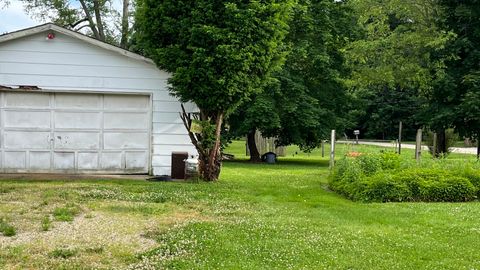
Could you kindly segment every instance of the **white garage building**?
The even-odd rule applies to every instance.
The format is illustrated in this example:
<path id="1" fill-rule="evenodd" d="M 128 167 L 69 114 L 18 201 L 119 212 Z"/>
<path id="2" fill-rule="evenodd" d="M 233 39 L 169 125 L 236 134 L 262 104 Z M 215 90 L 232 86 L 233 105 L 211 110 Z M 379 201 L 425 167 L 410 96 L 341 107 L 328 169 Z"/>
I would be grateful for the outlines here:
<path id="1" fill-rule="evenodd" d="M 0 39 L 0 173 L 88 173 L 111 174 L 149 173 L 156 175 L 169 175 L 171 171 L 171 154 L 175 151 L 197 154 L 179 117 L 180 103 L 168 93 L 167 86 L 168 73 L 159 70 L 151 60 L 133 53 L 52 24 L 47 24 L 2 35 Z M 191 104 L 186 110 L 194 110 Z"/>

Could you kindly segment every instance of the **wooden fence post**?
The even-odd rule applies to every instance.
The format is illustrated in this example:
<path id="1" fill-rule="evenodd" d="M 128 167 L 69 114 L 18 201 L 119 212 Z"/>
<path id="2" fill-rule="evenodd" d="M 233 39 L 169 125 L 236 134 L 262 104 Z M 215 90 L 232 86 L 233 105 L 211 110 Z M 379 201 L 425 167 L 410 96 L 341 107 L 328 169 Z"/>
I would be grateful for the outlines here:
<path id="1" fill-rule="evenodd" d="M 417 131 L 416 140 L 415 155 L 415 159 L 416 157 L 417 162 L 420 161 L 421 151 L 422 133 L 422 129 L 418 129 Z"/>
<path id="2" fill-rule="evenodd" d="M 333 169 L 335 161 L 334 159 L 335 157 L 335 141 L 336 137 L 335 134 L 335 130 L 332 130 L 331 133 L 331 138 L 330 142 L 331 146 L 330 153 L 330 163 L 329 165 L 330 169 Z"/>
<path id="3" fill-rule="evenodd" d="M 403 124 L 401 120 L 399 123 L 399 127 L 398 142 L 398 154 L 401 154 L 401 148 L 402 136 L 402 132 Z"/>
<path id="4" fill-rule="evenodd" d="M 324 157 L 325 151 L 325 147 L 324 146 L 325 142 L 323 139 L 321 142 L 321 151 L 322 157 Z"/>

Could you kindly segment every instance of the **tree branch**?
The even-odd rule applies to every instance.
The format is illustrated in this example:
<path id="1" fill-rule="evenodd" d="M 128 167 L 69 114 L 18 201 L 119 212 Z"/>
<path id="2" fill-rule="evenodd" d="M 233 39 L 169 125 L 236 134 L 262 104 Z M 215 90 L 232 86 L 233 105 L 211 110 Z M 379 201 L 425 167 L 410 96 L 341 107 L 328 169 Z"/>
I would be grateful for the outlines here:
<path id="1" fill-rule="evenodd" d="M 96 39 L 101 40 L 100 37 L 99 33 L 94 22 L 92 17 L 85 2 L 85 0 L 79 0 L 83 10 L 84 10 L 86 17 L 89 23 L 90 28 L 92 31 Z"/>

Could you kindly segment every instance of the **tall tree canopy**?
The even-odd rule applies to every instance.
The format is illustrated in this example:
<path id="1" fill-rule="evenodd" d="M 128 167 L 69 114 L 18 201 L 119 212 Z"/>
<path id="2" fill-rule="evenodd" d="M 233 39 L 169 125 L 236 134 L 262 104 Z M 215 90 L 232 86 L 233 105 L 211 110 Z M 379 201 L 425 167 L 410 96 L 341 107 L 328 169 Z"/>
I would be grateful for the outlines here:
<path id="1" fill-rule="evenodd" d="M 290 49 L 286 62 L 282 70 L 275 73 L 275 80 L 264 88 L 262 92 L 257 94 L 252 101 L 241 106 L 229 119 L 231 131 L 237 135 L 246 135 L 250 151 L 251 161 L 259 161 L 259 155 L 254 144 L 254 136 L 255 130 L 260 130 L 264 136 L 277 137 L 277 145 L 287 145 L 294 144 L 298 145 L 304 150 L 309 150 L 318 146 L 327 136 L 328 129 L 345 127 L 345 108 L 347 99 L 346 88 L 343 81 L 347 73 L 342 52 L 340 50 L 350 38 L 353 26 L 348 6 L 341 2 L 336 2 L 328 0 L 317 0 L 307 1 L 301 0 L 295 6 L 287 40 Z"/>
<path id="2" fill-rule="evenodd" d="M 222 123 L 225 117 L 239 105 L 264 86 L 273 71 L 279 68 L 284 59 L 285 49 L 283 41 L 288 29 L 288 23 L 292 1 L 288 0 L 236 1 L 210 0 L 184 1 L 178 0 L 141 0 L 138 4 L 136 19 L 138 40 L 146 54 L 154 60 L 159 67 L 172 73 L 170 84 L 170 92 L 184 102 L 194 102 L 200 110 L 197 121 L 192 120 L 188 114 L 184 114 L 184 121 L 193 143 L 198 150 L 200 163 L 200 175 L 207 180 L 214 180 L 218 178 L 221 164 L 220 149 L 220 135 Z M 202 126 L 201 131 L 195 128 L 196 125 Z"/>
<path id="3" fill-rule="evenodd" d="M 437 94 L 436 102 L 432 102 L 432 105 L 449 111 L 437 120 L 444 122 L 453 119 L 456 129 L 463 135 L 479 139 L 480 135 L 480 46 L 480 1 L 476 0 L 465 0 L 461 1 L 447 0 L 439 0 L 445 11 L 445 20 L 443 26 L 446 31 L 453 31 L 458 37 L 450 42 L 446 48 L 458 56 L 447 63 L 448 68 L 447 71 L 448 79 L 443 83 L 446 87 L 440 89 L 444 90 Z M 477 157 L 480 154 L 480 145 L 478 145 Z"/>
<path id="4" fill-rule="evenodd" d="M 368 134 L 385 135 L 385 132 L 392 128 L 393 123 L 401 120 L 414 128 L 424 125 L 432 125 L 433 121 L 441 113 L 432 113 L 433 108 L 430 104 L 438 95 L 441 89 L 449 89 L 444 82 L 448 78 L 446 62 L 453 58 L 454 54 L 446 48 L 450 41 L 455 39 L 455 34 L 451 31 L 445 30 L 442 26 L 445 11 L 437 0 L 420 1 L 406 0 L 353 0 L 349 2 L 355 11 L 361 31 L 363 37 L 351 43 L 346 47 L 347 58 L 353 74 L 349 82 L 351 88 L 360 105 L 365 107 L 358 108 L 360 119 L 359 127 L 367 129 Z M 451 121 L 447 121 L 442 117 L 443 128 L 453 125 Z"/>

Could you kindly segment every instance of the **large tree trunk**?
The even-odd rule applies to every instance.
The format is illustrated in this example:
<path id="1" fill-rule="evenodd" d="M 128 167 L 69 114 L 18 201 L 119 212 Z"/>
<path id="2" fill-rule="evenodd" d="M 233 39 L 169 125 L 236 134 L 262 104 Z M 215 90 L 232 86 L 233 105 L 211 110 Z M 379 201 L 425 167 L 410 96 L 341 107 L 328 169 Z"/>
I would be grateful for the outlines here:
<path id="1" fill-rule="evenodd" d="M 80 3 L 84 12 L 85 12 L 86 19 L 88 20 L 90 29 L 91 29 L 96 39 L 101 40 L 100 35 L 97 28 L 89 11 L 88 7 L 85 2 L 85 0 L 80 0 Z"/>
<path id="2" fill-rule="evenodd" d="M 213 181 L 218 180 L 221 169 L 221 153 L 220 149 L 221 139 L 221 130 L 224 116 L 224 112 L 218 112 L 215 117 L 209 118 L 201 113 L 200 116 L 186 112 L 182 104 L 182 112 L 180 115 L 187 130 L 192 143 L 196 148 L 199 155 L 199 173 L 201 178 L 206 181 Z M 203 145 L 205 136 L 202 132 L 192 129 L 193 120 L 199 120 L 213 122 L 215 123 L 215 140 L 214 145 L 207 148 Z"/>
<path id="3" fill-rule="evenodd" d="M 257 148 L 255 140 L 255 135 L 256 131 L 254 130 L 252 131 L 250 131 L 247 135 L 247 143 L 250 155 L 250 161 L 253 162 L 261 162 L 261 159 L 260 154 Z"/>
<path id="4" fill-rule="evenodd" d="M 480 133 L 477 134 L 477 140 L 476 138 L 477 144 L 477 160 L 479 160 L 480 158 L 480 136 L 479 138 Z"/>
<path id="5" fill-rule="evenodd" d="M 224 115 L 223 112 L 219 112 L 216 117 L 215 122 L 215 142 L 213 148 L 209 150 L 208 164 L 205 164 L 205 168 L 204 168 L 202 176 L 205 180 L 209 181 L 213 181 L 218 179 L 221 169 L 221 154 L 220 150 L 221 136 L 221 131 L 223 119 Z"/>
<path id="6" fill-rule="evenodd" d="M 127 47 L 128 36 L 129 28 L 129 20 L 128 22 L 129 14 L 129 9 L 128 11 L 129 4 L 129 0 L 123 0 L 123 4 L 122 23 L 122 29 L 120 46 L 121 48 L 126 49 Z"/>

